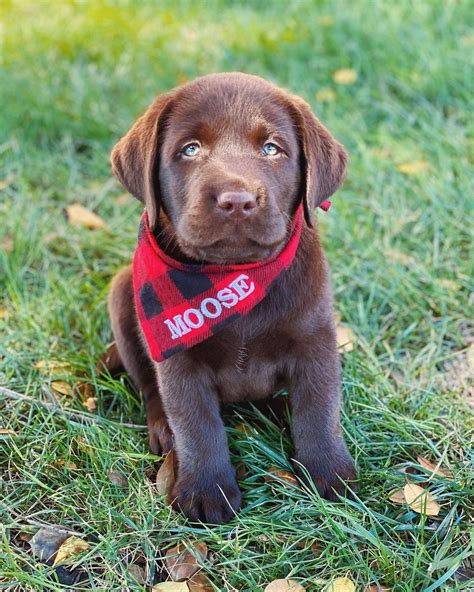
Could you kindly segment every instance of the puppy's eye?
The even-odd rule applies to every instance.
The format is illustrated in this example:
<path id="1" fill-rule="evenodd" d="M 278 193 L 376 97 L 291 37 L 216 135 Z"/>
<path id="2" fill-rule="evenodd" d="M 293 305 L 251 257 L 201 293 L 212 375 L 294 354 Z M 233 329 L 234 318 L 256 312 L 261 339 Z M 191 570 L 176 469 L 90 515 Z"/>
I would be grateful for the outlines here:
<path id="1" fill-rule="evenodd" d="M 200 144 L 196 142 L 192 142 L 184 146 L 181 151 L 182 154 L 187 157 L 194 157 L 198 155 L 201 150 L 201 148 Z"/>
<path id="2" fill-rule="evenodd" d="M 278 155 L 281 151 L 278 146 L 272 143 L 265 143 L 262 148 L 261 151 L 262 155 L 267 156 L 274 156 Z"/>

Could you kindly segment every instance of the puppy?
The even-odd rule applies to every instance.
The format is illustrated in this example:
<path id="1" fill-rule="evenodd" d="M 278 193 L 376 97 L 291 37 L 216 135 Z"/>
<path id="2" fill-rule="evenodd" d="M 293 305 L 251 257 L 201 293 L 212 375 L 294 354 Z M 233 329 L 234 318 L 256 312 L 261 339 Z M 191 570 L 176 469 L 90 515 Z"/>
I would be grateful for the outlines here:
<path id="1" fill-rule="evenodd" d="M 151 450 L 158 455 L 174 447 L 178 463 L 177 479 L 169 498 L 191 519 L 211 523 L 226 523 L 241 506 L 241 496 L 230 458 L 220 407 L 222 403 L 264 399 L 279 389 L 288 389 L 291 408 L 295 467 L 302 478 L 309 474 L 321 495 L 331 500 L 347 491 L 347 482 L 355 479 L 354 466 L 342 437 L 339 417 L 340 395 L 340 364 L 337 350 L 328 267 L 313 220 L 313 211 L 338 189 L 346 174 L 347 153 L 311 112 L 306 102 L 258 77 L 239 73 L 224 73 L 205 76 L 159 96 L 113 149 L 111 157 L 113 171 L 125 188 L 146 206 L 133 266 L 125 268 L 115 277 L 110 291 L 109 308 L 112 328 L 121 361 L 144 397 Z"/>

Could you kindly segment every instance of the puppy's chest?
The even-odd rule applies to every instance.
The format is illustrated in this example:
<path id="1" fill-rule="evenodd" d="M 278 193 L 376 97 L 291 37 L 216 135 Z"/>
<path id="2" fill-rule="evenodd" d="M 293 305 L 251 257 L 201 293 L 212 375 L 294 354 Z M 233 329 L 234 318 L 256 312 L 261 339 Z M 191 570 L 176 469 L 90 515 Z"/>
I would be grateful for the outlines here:
<path id="1" fill-rule="evenodd" d="M 223 401 L 233 401 L 257 399 L 266 397 L 284 386 L 286 360 L 285 356 L 275 356 L 262 344 L 248 343 L 242 341 L 231 348 L 227 349 L 225 357 L 217 367 L 215 377 L 220 395 Z"/>

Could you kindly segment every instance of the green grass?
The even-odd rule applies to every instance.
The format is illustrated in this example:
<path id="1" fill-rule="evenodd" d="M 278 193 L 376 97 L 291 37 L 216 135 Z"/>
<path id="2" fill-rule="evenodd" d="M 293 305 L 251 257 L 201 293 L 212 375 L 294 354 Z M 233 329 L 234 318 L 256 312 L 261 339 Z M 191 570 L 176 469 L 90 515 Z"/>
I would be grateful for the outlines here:
<path id="1" fill-rule="evenodd" d="M 87 535 L 90 547 L 76 562 L 88 577 L 76 590 L 146 590 L 132 579 L 126 563 L 146 562 L 148 584 L 162 577 L 160 555 L 179 542 L 205 541 L 212 552 L 204 567 L 218 590 L 258 591 L 274 578 L 295 577 L 311 592 L 322 590 L 335 576 L 350 576 L 361 591 L 370 583 L 382 583 L 396 591 L 468 590 L 472 584 L 454 575 L 470 553 L 472 517 L 472 413 L 468 405 L 468 347 L 472 340 L 468 294 L 472 267 L 469 219 L 471 166 L 469 156 L 473 5 L 466 1 L 373 2 L 369 0 L 243 2 L 90 0 L 83 2 L 3 2 L 0 83 L 0 180 L 8 180 L 0 194 L 0 306 L 0 383 L 35 400 L 24 402 L 0 394 L 0 427 L 14 429 L 16 434 L 0 436 L 0 588 L 15 590 L 65 590 L 69 586 L 54 582 L 51 567 L 39 564 L 18 534 L 36 532 L 35 522 L 56 524 Z M 111 178 L 107 155 L 111 147 L 158 93 L 196 75 L 223 70 L 241 70 L 262 75 L 304 96 L 351 154 L 349 177 L 328 215 L 317 214 L 332 269 L 337 311 L 358 336 L 354 352 L 343 354 L 344 431 L 359 468 L 362 486 L 357 501 L 331 505 L 312 492 L 263 481 L 270 464 L 286 468 L 291 452 L 288 435 L 245 408 L 238 411 L 255 430 L 248 437 L 235 429 L 239 416 L 228 417 L 230 445 L 235 462 L 243 462 L 248 470 L 241 483 L 246 507 L 230 525 L 195 529 L 156 496 L 152 480 L 158 459 L 148 452 L 146 430 L 124 428 L 120 422 L 144 424 L 143 411 L 125 377 L 116 380 L 95 374 L 95 363 L 111 338 L 105 299 L 112 275 L 131 259 L 141 206 L 132 199 L 116 201 L 123 191 Z M 64 379 L 91 383 L 98 398 L 97 423 L 84 422 L 33 402 L 51 402 L 49 375 L 34 368 L 37 360 L 69 361 L 73 370 Z M 426 473 L 413 471 L 418 453 L 451 468 L 454 479 L 432 478 L 427 487 L 443 507 L 438 519 L 426 518 L 388 500 L 388 492 L 408 481 L 426 481 Z M 107 219 L 108 229 L 94 231 L 68 225 L 64 212 L 66 204 L 80 202 Z M 335 85 L 331 73 L 340 68 L 354 68 L 359 76 L 353 85 Z M 428 161 L 430 170 L 418 175 L 404 175 L 396 166 L 413 161 Z M 85 412 L 79 396 L 68 396 L 60 402 L 65 410 Z M 126 476 L 126 487 L 116 487 L 106 476 L 111 469 Z M 320 89 L 335 90 L 335 101 L 318 100 Z M 314 541 L 320 546 L 316 557 L 309 548 Z"/>

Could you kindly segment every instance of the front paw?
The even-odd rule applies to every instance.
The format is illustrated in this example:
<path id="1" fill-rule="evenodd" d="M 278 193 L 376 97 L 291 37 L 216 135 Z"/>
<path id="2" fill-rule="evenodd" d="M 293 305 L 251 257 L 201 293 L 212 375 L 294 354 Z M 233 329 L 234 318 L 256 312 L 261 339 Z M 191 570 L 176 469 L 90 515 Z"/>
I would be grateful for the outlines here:
<path id="1" fill-rule="evenodd" d="M 338 501 L 339 495 L 351 498 L 353 493 L 359 489 L 359 485 L 356 481 L 357 476 L 352 459 L 344 445 L 332 450 L 323 452 L 319 450 L 315 451 L 310 455 L 306 454 L 296 458 L 295 471 L 302 481 L 308 483 L 308 473 L 322 498 L 332 501 Z"/>
<path id="2" fill-rule="evenodd" d="M 234 469 L 230 466 L 227 470 L 215 474 L 211 473 L 199 475 L 199 471 L 192 477 L 178 478 L 169 496 L 174 508 L 179 509 L 192 520 L 212 524 L 222 524 L 230 521 L 241 506 L 241 494 L 236 481 Z"/>

